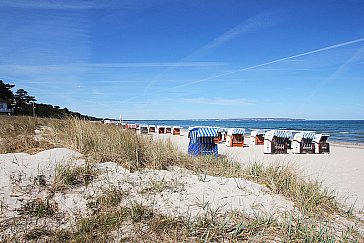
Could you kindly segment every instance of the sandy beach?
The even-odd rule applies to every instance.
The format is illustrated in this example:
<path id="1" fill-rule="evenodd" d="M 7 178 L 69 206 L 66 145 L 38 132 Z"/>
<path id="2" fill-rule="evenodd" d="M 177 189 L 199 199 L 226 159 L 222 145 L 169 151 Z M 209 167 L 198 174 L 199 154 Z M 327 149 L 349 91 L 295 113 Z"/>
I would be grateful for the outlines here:
<path id="1" fill-rule="evenodd" d="M 330 154 L 293 154 L 292 151 L 288 151 L 288 154 L 282 154 L 272 155 L 263 153 L 263 146 L 255 145 L 250 145 L 250 138 L 245 136 L 245 141 L 246 147 L 242 148 L 234 147 L 228 147 L 224 144 L 218 144 L 219 154 L 230 158 L 235 161 L 245 164 L 259 162 L 264 164 L 281 163 L 288 163 L 292 165 L 303 175 L 309 178 L 322 180 L 324 186 L 336 191 L 340 201 L 350 206 L 354 204 L 357 210 L 362 210 L 364 207 L 364 190 L 362 190 L 364 183 L 364 146 L 353 144 L 330 142 L 331 148 Z M 154 139 L 170 139 L 182 151 L 187 152 L 189 140 L 187 136 L 187 131 L 182 131 L 181 136 L 163 135 L 155 134 Z"/>
<path id="2" fill-rule="evenodd" d="M 66 122 L 69 127 L 63 131 L 60 126 L 46 127 L 41 126 L 29 133 L 30 140 L 46 143 L 56 138 L 64 142 L 58 147 L 42 147 L 36 143 L 26 151 L 16 151 L 0 154 L 0 201 L 1 205 L 0 222 L 5 227 L 0 227 L 0 241 L 11 239 L 47 239 L 57 242 L 63 241 L 63 233 L 77 242 L 84 242 L 98 234 L 101 238 L 107 235 L 110 242 L 119 242 L 125 239 L 131 239 L 135 242 L 148 238 L 145 242 L 154 242 L 161 239 L 159 227 L 165 227 L 166 237 L 179 225 L 172 242 L 179 242 L 186 238 L 191 239 L 204 222 L 203 232 L 210 232 L 212 225 L 219 225 L 214 231 L 218 238 L 223 234 L 230 239 L 278 242 L 290 239 L 311 241 L 329 226 L 327 234 L 337 238 L 350 239 L 362 239 L 364 195 L 361 191 L 363 167 L 361 161 L 364 151 L 363 147 L 344 144 L 331 144 L 331 154 L 300 154 L 268 155 L 263 153 L 263 146 L 228 147 L 224 144 L 218 144 L 220 156 L 245 165 L 256 162 L 265 165 L 284 163 L 291 164 L 298 173 L 287 167 L 292 173 L 285 174 L 283 181 L 287 183 L 291 178 L 297 181 L 284 190 L 277 191 L 264 182 L 235 173 L 236 166 L 230 166 L 230 160 L 207 160 L 186 156 L 189 140 L 186 130 L 179 136 L 169 134 L 139 135 L 133 131 L 126 131 L 118 127 L 76 120 Z M 337 192 L 339 199 L 347 205 L 341 205 L 328 194 L 322 193 L 320 185 L 303 182 L 296 174 L 322 180 L 324 185 Z M 176 149 L 168 143 L 153 143 L 149 138 L 158 141 L 172 141 Z M 70 149 L 79 139 L 82 134 L 82 146 Z M 247 230 L 240 236 L 242 222 Z M 271 179 L 277 185 L 283 178 Z M 188 230 L 186 236 L 180 236 L 181 230 Z M 298 227 L 296 233 L 292 236 L 292 227 Z M 258 227 L 260 232 L 250 233 Z M 175 223 L 164 226 L 166 221 Z M 236 237 L 230 232 L 239 232 Z M 20 140 L 18 146 L 24 146 Z M 143 228 L 149 231 L 137 231 Z M 97 152 L 94 156 L 89 151 Z M 257 176 L 270 177 L 266 174 Z M 199 238 L 206 239 L 204 234 Z M 301 233 L 309 228 L 309 232 Z"/>

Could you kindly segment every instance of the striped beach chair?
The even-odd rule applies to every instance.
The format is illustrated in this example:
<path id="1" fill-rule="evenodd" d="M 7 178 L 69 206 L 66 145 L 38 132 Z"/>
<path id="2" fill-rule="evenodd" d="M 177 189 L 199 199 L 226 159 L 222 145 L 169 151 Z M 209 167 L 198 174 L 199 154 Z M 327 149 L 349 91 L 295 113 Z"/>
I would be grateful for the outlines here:
<path id="1" fill-rule="evenodd" d="M 289 147 L 290 149 L 290 144 L 292 136 L 292 131 L 282 130 L 270 130 L 265 133 L 264 142 L 264 153 L 267 154 L 286 154 L 288 149 Z"/>
<path id="2" fill-rule="evenodd" d="M 194 156 L 205 155 L 212 155 L 216 157 L 218 157 L 218 147 L 216 143 L 215 144 L 214 139 L 217 135 L 217 130 L 216 128 L 208 127 L 201 127 L 199 128 L 192 128 L 189 132 L 189 136 L 190 140 L 188 148 L 188 152 L 189 154 Z"/>
<path id="3" fill-rule="evenodd" d="M 149 125 L 148 128 L 148 134 L 152 134 L 156 133 L 156 126 L 154 125 Z"/>
<path id="4" fill-rule="evenodd" d="M 301 154 L 304 153 L 314 153 L 314 147 L 313 140 L 315 137 L 315 133 L 313 132 L 299 132 L 295 134 L 293 138 L 292 148 L 293 148 L 292 152 Z"/>
<path id="5" fill-rule="evenodd" d="M 243 128 L 229 128 L 227 132 L 226 145 L 230 147 L 244 147 L 244 139 L 245 129 Z"/>
<path id="6" fill-rule="evenodd" d="M 251 145 L 264 145 L 264 139 L 265 131 L 260 129 L 255 130 L 251 131 L 250 142 Z"/>
<path id="7" fill-rule="evenodd" d="M 330 153 L 330 147 L 328 142 L 327 141 L 330 135 L 328 134 L 316 134 L 314 139 L 313 140 L 314 145 L 315 153 L 319 154 L 324 153 Z"/>
<path id="8" fill-rule="evenodd" d="M 172 130 L 172 134 L 175 135 L 181 135 L 181 127 L 179 126 L 173 126 Z"/>
<path id="9" fill-rule="evenodd" d="M 229 129 L 225 128 L 218 128 L 218 132 L 217 139 L 215 139 L 217 142 L 218 143 L 226 142 L 227 130 Z"/>

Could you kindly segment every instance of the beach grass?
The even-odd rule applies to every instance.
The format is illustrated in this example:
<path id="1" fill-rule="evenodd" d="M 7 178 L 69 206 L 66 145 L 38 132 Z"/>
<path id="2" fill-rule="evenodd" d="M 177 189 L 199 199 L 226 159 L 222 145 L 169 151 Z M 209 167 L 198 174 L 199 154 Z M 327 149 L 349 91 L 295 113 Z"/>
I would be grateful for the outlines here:
<path id="1" fill-rule="evenodd" d="M 239 242 L 243 241 L 266 242 L 333 242 L 337 237 L 332 229 L 324 221 L 317 225 L 312 223 L 309 218 L 291 216 L 287 222 L 278 222 L 268 215 L 258 215 L 254 217 L 249 217 L 240 212 L 218 213 L 214 210 L 208 210 L 202 215 L 196 218 L 190 219 L 179 217 L 172 217 L 159 214 L 141 203 L 135 202 L 130 202 L 128 207 L 119 205 L 125 195 L 110 189 L 95 199 L 98 205 L 99 210 L 89 217 L 82 217 L 78 219 L 75 226 L 71 229 L 52 230 L 35 228 L 28 231 L 22 238 L 29 240 L 41 240 L 60 242 L 108 242 L 112 241 L 171 242 Z M 347 231 L 345 235 L 347 242 L 356 242 L 351 232 Z"/>
<path id="2" fill-rule="evenodd" d="M 97 174 L 97 172 L 94 168 L 92 164 L 87 163 L 84 165 L 75 166 L 69 165 L 59 165 L 56 167 L 54 179 L 50 190 L 54 192 L 66 190 L 72 187 L 76 187 L 82 185 L 87 186 Z"/>
<path id="3" fill-rule="evenodd" d="M 47 199 L 43 200 L 43 199 L 38 198 L 34 200 L 29 200 L 23 203 L 23 204 L 20 209 L 17 210 L 20 215 L 27 215 L 39 218 L 46 217 L 50 217 L 54 216 L 58 209 L 58 206 Z"/>
<path id="4" fill-rule="evenodd" d="M 35 131 L 40 129 L 45 126 L 50 127 L 50 126 L 57 127 L 62 121 L 54 119 L 43 119 L 39 118 L 27 117 L 0 116 L 0 153 L 6 153 L 25 152 L 33 154 L 46 149 L 53 148 L 53 144 L 49 143 L 43 139 L 34 139 L 36 135 Z"/>
<path id="5" fill-rule="evenodd" d="M 147 169 L 165 170 L 172 166 L 178 166 L 193 171 L 203 179 L 207 175 L 234 178 L 244 178 L 258 183 L 264 186 L 273 193 L 279 194 L 293 201 L 300 213 L 292 213 L 284 222 L 278 222 L 269 218 L 269 216 L 252 218 L 239 213 L 232 213 L 216 217 L 210 214 L 191 220 L 164 216 L 152 211 L 140 203 L 133 202 L 130 207 L 120 207 L 119 203 L 123 198 L 123 193 L 119 191 L 108 191 L 103 196 L 93 201 L 89 206 L 94 208 L 95 216 L 78 219 L 76 230 L 43 231 L 45 238 L 59 241 L 81 241 L 85 242 L 100 241 L 108 241 L 117 230 L 124 227 L 136 230 L 136 234 L 124 234 L 126 241 L 138 240 L 175 241 L 238 241 L 251 240 L 266 241 L 327 242 L 337 239 L 347 242 L 354 242 L 362 236 L 355 226 L 347 226 L 341 231 L 334 230 L 335 223 L 331 223 L 335 217 L 342 216 L 348 211 L 337 199 L 334 192 L 322 186 L 321 181 L 304 178 L 288 164 L 280 163 L 265 166 L 260 163 L 251 163 L 245 166 L 225 158 L 217 159 L 209 156 L 199 157 L 192 157 L 179 151 L 171 141 L 154 141 L 151 137 L 138 135 L 134 132 L 112 125 L 91 122 L 72 118 L 64 120 L 45 119 L 24 117 L 14 117 L 10 118 L 1 118 L 1 153 L 32 151 L 56 147 L 66 147 L 78 151 L 86 156 L 87 160 L 97 162 L 113 161 L 132 171 Z M 79 184 L 87 184 L 94 174 L 91 167 L 73 168 L 59 167 L 56 174 L 55 189 L 60 191 Z M 157 193 L 167 186 L 163 181 L 152 183 L 144 193 Z M 48 128 L 45 135 L 41 140 L 34 143 L 35 130 L 45 126 Z M 34 230 L 33 235 L 42 234 L 42 231 Z M 17 145 L 8 146 L 8 140 Z"/>

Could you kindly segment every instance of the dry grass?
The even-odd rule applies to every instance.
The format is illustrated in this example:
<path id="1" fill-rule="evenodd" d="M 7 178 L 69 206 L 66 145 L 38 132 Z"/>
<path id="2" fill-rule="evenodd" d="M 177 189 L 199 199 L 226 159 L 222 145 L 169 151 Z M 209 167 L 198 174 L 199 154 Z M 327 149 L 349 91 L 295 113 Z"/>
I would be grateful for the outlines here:
<path id="1" fill-rule="evenodd" d="M 31 231 L 23 237 L 28 239 L 37 236 L 37 240 L 46 240 L 56 242 L 109 242 L 116 241 L 139 242 L 240 242 L 244 241 L 255 242 L 334 242 L 336 237 L 334 231 L 323 222 L 317 227 L 309 222 L 302 219 L 298 222 L 282 223 L 280 224 L 268 217 L 262 217 L 250 218 L 240 213 L 235 212 L 226 214 L 221 214 L 217 215 L 209 211 L 203 216 L 190 220 L 182 218 L 174 218 L 158 214 L 139 203 L 132 203 L 131 207 L 110 207 L 105 211 L 101 211 L 91 217 L 85 218 L 80 218 L 77 222 L 73 230 L 59 230 L 53 231 L 36 229 Z M 351 236 L 342 240 L 345 242 L 356 242 L 355 238 Z"/>
<path id="2" fill-rule="evenodd" d="M 82 185 L 88 185 L 93 179 L 97 174 L 97 172 L 91 164 L 87 163 L 81 166 L 61 165 L 57 166 L 56 169 L 54 179 L 50 190 L 54 192 L 57 191 L 62 191 L 74 187 Z"/>
<path id="3" fill-rule="evenodd" d="M 217 159 L 210 157 L 203 157 L 193 158 L 181 152 L 170 142 L 154 141 L 146 136 L 140 136 L 131 131 L 122 129 L 118 127 L 74 119 L 59 121 L 59 120 L 24 118 L 7 118 L 6 122 L 2 126 L 12 128 L 10 137 L 3 130 L 0 136 L 4 139 L 14 140 L 19 147 L 8 147 L 2 143 L 0 151 L 17 152 L 22 150 L 18 135 L 33 136 L 32 130 L 41 125 L 51 127 L 52 131 L 43 140 L 45 147 L 67 147 L 78 151 L 96 162 L 113 161 L 133 171 L 145 168 L 160 169 L 166 169 L 170 166 L 179 166 L 193 171 L 199 174 L 206 174 L 214 176 L 244 178 L 260 183 L 274 192 L 292 200 L 302 213 L 293 215 L 284 223 L 278 223 L 268 218 L 249 218 L 239 213 L 219 216 L 208 214 L 195 220 L 189 220 L 177 218 L 170 218 L 151 211 L 142 205 L 133 203 L 129 208 L 117 206 L 123 198 L 123 193 L 116 191 L 111 191 L 102 197 L 92 201 L 89 206 L 95 208 L 93 217 L 78 220 L 76 231 L 67 231 L 45 232 L 45 237 L 54 241 L 99 242 L 106 242 L 118 235 L 122 235 L 124 241 L 205 241 L 258 241 L 331 242 L 335 239 L 339 239 L 345 242 L 352 242 L 363 237 L 356 228 L 348 227 L 340 233 L 333 229 L 332 218 L 338 215 L 343 215 L 346 209 L 337 201 L 334 193 L 323 187 L 319 181 L 302 178 L 297 172 L 287 165 L 281 164 L 266 166 L 256 163 L 244 167 L 225 158 Z M 79 182 L 86 183 L 88 175 L 92 174 L 87 168 L 77 169 L 61 167 L 58 173 L 59 179 L 56 184 L 60 190 Z M 165 189 L 166 185 L 157 182 L 149 187 L 146 193 L 156 193 Z M 24 151 L 41 148 L 40 144 L 25 143 Z M 35 231 L 33 235 L 42 234 L 42 231 Z M 17 129 L 23 126 L 24 133 Z"/>
<path id="4" fill-rule="evenodd" d="M 52 144 L 47 142 L 46 140 L 38 141 L 34 138 L 35 134 L 35 130 L 40 128 L 42 126 L 46 126 L 50 124 L 56 126 L 60 121 L 55 120 L 51 119 L 46 119 L 27 117 L 16 117 L 0 116 L 0 153 L 10 153 L 19 152 L 36 153 L 40 151 L 54 147 Z"/>
<path id="5" fill-rule="evenodd" d="M 119 127 L 97 123 L 93 123 L 75 119 L 70 119 L 60 126 L 55 127 L 55 131 L 54 138 L 51 142 L 60 146 L 64 146 L 78 151 L 89 157 L 91 157 L 98 162 L 113 161 L 131 170 L 135 170 L 148 167 L 156 169 L 165 169 L 169 166 L 178 164 L 181 159 L 187 160 L 187 156 L 177 153 L 174 147 L 171 143 L 153 142 L 151 138 L 136 135 L 133 131 L 120 129 Z"/>
<path id="6" fill-rule="evenodd" d="M 282 164 L 275 164 L 267 166 L 261 164 L 254 163 L 244 168 L 244 177 L 267 187 L 273 192 L 289 198 L 295 202 L 297 207 L 306 214 L 327 215 L 334 213 L 344 214 L 344 210 L 338 201 L 337 201 L 335 193 L 327 188 L 322 186 L 322 182 L 317 180 L 305 179 L 298 175 L 292 167 Z"/>
<path id="7" fill-rule="evenodd" d="M 48 199 L 42 200 L 44 199 L 36 198 L 38 199 L 26 201 L 18 210 L 17 210 L 20 215 L 28 215 L 32 217 L 42 218 L 43 217 L 52 217 L 58 210 L 58 206 L 54 203 L 50 202 Z"/>
<path id="8" fill-rule="evenodd" d="M 297 207 L 302 210 L 307 214 L 318 215 L 329 215 L 333 213 L 343 214 L 346 210 L 338 202 L 334 192 L 323 187 L 320 181 L 316 180 L 308 180 L 300 176 L 293 168 L 286 164 L 278 164 L 266 166 L 257 163 L 253 163 L 248 166 L 243 166 L 228 159 L 224 158 L 218 159 L 208 156 L 195 158 L 180 152 L 171 142 L 153 141 L 150 137 L 142 136 L 138 136 L 132 131 L 120 129 L 119 127 L 84 121 L 75 119 L 66 121 L 63 126 L 59 126 L 54 128 L 56 132 L 55 137 L 60 145 L 74 149 L 100 162 L 109 161 L 113 161 L 131 170 L 136 170 L 144 168 L 161 169 L 166 169 L 170 166 L 178 166 L 186 168 L 200 174 L 206 174 L 215 176 L 230 177 L 242 177 L 256 182 L 269 188 L 273 192 L 284 196 L 294 201 Z"/>

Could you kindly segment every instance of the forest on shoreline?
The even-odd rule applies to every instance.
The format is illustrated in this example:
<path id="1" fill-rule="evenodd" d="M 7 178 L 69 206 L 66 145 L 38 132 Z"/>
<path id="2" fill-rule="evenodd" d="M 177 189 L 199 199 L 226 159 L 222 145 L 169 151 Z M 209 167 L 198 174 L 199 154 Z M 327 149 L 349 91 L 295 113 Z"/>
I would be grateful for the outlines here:
<path id="1" fill-rule="evenodd" d="M 15 86 L 14 84 L 4 83 L 3 80 L 0 80 L 0 100 L 7 103 L 9 109 L 13 109 L 12 110 L 11 114 L 17 116 L 32 116 L 62 119 L 66 117 L 74 117 L 82 119 L 91 120 L 103 120 L 100 118 L 94 117 L 82 114 L 78 112 L 71 111 L 67 108 L 62 108 L 56 105 L 37 103 L 36 97 L 29 95 L 27 91 L 21 88 L 16 91 L 15 93 L 12 91 Z"/>

